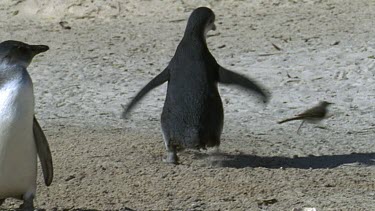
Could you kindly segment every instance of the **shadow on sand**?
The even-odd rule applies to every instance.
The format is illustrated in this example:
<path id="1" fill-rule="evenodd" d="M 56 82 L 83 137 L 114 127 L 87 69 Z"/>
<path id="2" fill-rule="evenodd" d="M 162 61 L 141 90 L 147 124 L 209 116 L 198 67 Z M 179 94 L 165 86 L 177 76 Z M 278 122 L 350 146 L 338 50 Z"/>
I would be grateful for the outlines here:
<path id="1" fill-rule="evenodd" d="M 51 210 L 55 210 L 72 211 L 100 211 L 96 209 L 84 208 L 73 208 L 75 209 L 69 208 L 54 208 Z M 124 208 L 117 210 L 110 210 L 113 211 L 134 211 L 133 209 L 125 207 L 126 208 Z M 1 209 L 0 207 L 0 211 L 23 211 L 20 209 Z M 41 211 L 45 211 L 45 209 L 36 209 L 34 210 Z"/>
<path id="2" fill-rule="evenodd" d="M 358 166 L 370 166 L 375 165 L 375 153 L 356 153 L 340 155 L 325 155 L 319 156 L 297 157 L 289 158 L 291 157 L 281 157 L 277 156 L 273 157 L 265 157 L 253 155 L 249 155 L 245 154 L 234 155 L 223 153 L 216 153 L 209 156 L 213 165 L 223 167 L 241 168 L 252 167 L 279 168 L 284 167 L 282 168 L 317 169 L 321 169 L 334 168 L 343 165 L 348 164 L 352 164 Z M 206 156 L 198 156 L 196 157 L 207 157 Z"/>

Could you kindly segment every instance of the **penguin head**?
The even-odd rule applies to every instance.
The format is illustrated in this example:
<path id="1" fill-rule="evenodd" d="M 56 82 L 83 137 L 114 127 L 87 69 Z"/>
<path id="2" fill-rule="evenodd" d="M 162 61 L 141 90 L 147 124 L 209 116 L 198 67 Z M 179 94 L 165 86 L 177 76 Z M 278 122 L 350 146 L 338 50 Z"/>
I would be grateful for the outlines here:
<path id="1" fill-rule="evenodd" d="M 185 32 L 185 35 L 196 36 L 202 36 L 206 37 L 208 31 L 212 30 L 216 30 L 216 27 L 214 23 L 215 19 L 215 15 L 213 11 L 210 9 L 206 7 L 199 7 L 193 11 L 189 18 Z"/>
<path id="2" fill-rule="evenodd" d="M 49 50 L 49 47 L 45 45 L 29 45 L 25 43 L 17 41 L 9 40 L 1 43 L 0 44 L 0 63 L 16 64 L 24 66 L 26 68 L 31 62 L 34 56 L 38 54 L 46 51 Z"/>
<path id="3" fill-rule="evenodd" d="M 320 103 L 322 106 L 327 107 L 332 104 L 333 104 L 333 103 L 325 101 L 321 101 Z"/>

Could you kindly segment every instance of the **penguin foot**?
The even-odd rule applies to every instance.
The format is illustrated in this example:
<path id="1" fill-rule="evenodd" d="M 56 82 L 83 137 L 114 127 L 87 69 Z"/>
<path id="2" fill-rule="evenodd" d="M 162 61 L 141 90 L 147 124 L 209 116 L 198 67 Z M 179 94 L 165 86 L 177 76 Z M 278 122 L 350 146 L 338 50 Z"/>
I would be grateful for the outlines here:
<path id="1" fill-rule="evenodd" d="M 213 147 L 213 148 L 210 154 L 214 155 L 222 153 L 221 152 L 221 151 L 219 147 L 220 146 L 217 146 Z"/>
<path id="2" fill-rule="evenodd" d="M 167 158 L 163 159 L 163 162 L 170 164 L 174 164 L 177 165 L 178 163 L 178 159 L 179 161 L 177 154 L 178 153 L 171 151 L 173 152 L 168 152 L 166 157 Z"/>
<path id="3" fill-rule="evenodd" d="M 19 209 L 23 211 L 32 211 L 36 210 L 34 208 L 33 198 L 29 199 L 23 201 L 25 202 L 21 205 L 20 205 Z"/>

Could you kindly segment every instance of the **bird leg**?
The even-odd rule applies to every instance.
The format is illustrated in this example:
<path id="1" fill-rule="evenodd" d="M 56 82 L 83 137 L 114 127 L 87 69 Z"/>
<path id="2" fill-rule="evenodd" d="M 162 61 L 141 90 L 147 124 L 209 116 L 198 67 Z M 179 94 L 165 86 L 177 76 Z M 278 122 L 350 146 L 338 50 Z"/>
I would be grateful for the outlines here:
<path id="1" fill-rule="evenodd" d="M 303 120 L 300 125 L 297 131 L 297 133 L 298 135 L 301 128 L 305 121 L 306 120 Z"/>

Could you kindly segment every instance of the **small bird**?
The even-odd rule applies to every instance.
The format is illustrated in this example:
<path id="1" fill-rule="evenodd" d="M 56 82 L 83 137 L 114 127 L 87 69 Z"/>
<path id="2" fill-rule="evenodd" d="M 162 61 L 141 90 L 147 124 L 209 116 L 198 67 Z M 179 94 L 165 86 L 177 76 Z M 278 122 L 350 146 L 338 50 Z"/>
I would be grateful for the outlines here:
<path id="1" fill-rule="evenodd" d="M 298 120 L 302 120 L 302 121 L 297 131 L 297 135 L 298 134 L 300 129 L 305 121 L 309 122 L 310 123 L 315 123 L 319 122 L 325 118 L 328 112 L 328 106 L 334 103 L 332 103 L 325 101 L 321 101 L 318 105 L 299 114 L 294 117 L 283 120 L 278 122 L 278 124 L 280 124 L 291 121 Z"/>
<path id="2" fill-rule="evenodd" d="M 226 69 L 218 64 L 210 52 L 207 46 L 206 39 L 208 31 L 216 29 L 214 12 L 210 9 L 206 7 L 201 7 L 194 10 L 190 16 L 186 27 L 184 35 L 176 50 L 175 54 L 167 67 L 144 87 L 143 87 L 125 108 L 122 117 L 125 118 L 135 105 L 139 101 L 152 89 L 168 81 L 166 98 L 161 116 L 161 124 L 167 155 L 165 162 L 176 164 L 178 163 L 177 151 L 188 148 L 193 149 L 206 149 L 206 147 L 218 147 L 220 144 L 220 137 L 222 132 L 224 116 L 222 103 L 217 84 L 219 83 L 236 85 L 245 89 L 251 91 L 260 96 L 264 103 L 270 98 L 263 88 L 253 81 L 241 75 Z"/>
<path id="3" fill-rule="evenodd" d="M 36 191 L 37 167 L 37 154 L 39 155 L 45 182 L 48 187 L 51 183 L 53 178 L 53 169 L 51 152 L 46 138 L 35 116 L 34 109 L 34 97 L 32 81 L 27 71 L 27 68 L 35 55 L 47 51 L 50 47 L 43 45 L 29 45 L 22 42 L 9 40 L 0 43 L 0 205 L 8 198 L 14 198 L 23 200 L 23 204 L 19 208 L 23 210 L 34 210 L 34 206 L 33 202 Z"/>

